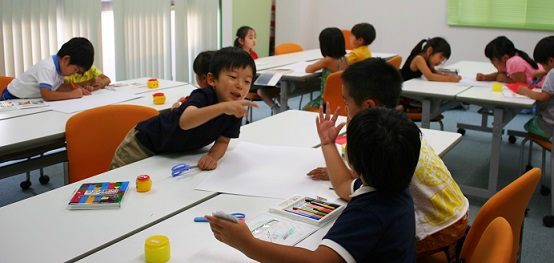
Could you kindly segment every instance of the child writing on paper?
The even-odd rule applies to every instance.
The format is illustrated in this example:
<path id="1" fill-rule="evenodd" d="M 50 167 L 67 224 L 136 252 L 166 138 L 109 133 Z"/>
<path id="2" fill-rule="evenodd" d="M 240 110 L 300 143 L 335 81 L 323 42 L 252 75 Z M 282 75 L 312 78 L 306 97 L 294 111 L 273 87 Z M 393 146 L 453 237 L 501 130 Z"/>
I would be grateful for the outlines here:
<path id="1" fill-rule="evenodd" d="M 540 72 L 541 78 L 544 73 L 547 73 L 546 78 L 542 87 L 542 92 L 532 92 L 529 88 L 521 86 L 518 89 L 518 93 L 529 97 L 538 101 L 538 115 L 530 119 L 524 126 L 526 131 L 547 139 L 551 137 L 554 124 L 554 70 L 552 70 L 554 67 L 554 36 L 549 36 L 540 40 L 535 47 L 533 55 L 535 60 L 544 68 L 545 72 Z"/>
<path id="2" fill-rule="evenodd" d="M 258 107 L 256 103 L 244 100 L 256 71 L 256 67 L 253 60 L 247 53 L 240 49 L 232 47 L 220 49 L 215 53 L 210 64 L 210 71 L 207 78 L 209 87 L 194 90 L 188 99 L 177 109 L 160 113 L 159 115 L 138 123 L 134 128 L 130 130 L 116 150 L 111 165 L 112 169 L 158 154 L 176 152 L 180 153 L 199 149 L 213 143 L 208 154 L 202 157 L 198 162 L 198 167 L 203 170 L 211 170 L 217 168 L 217 162 L 225 153 L 231 138 L 238 138 L 241 124 L 241 119 L 247 112 L 245 107 L 250 106 Z"/>
<path id="3" fill-rule="evenodd" d="M 207 81 L 207 76 L 209 72 L 211 58 L 216 51 L 203 51 L 197 55 L 193 63 L 193 70 L 195 74 L 195 78 L 197 83 L 197 87 L 200 88 L 208 87 L 209 85 Z M 185 97 L 182 97 L 176 102 L 172 105 L 171 109 L 178 108 L 183 102 L 187 100 L 189 96 Z"/>
<path id="4" fill-rule="evenodd" d="M 83 87 L 89 91 L 93 92 L 92 91 L 104 88 L 109 85 L 111 81 L 109 77 L 103 74 L 96 66 L 92 65 L 90 69 L 81 74 L 82 73 L 76 73 L 70 76 L 65 77 L 65 83 L 74 84 Z"/>
<path id="5" fill-rule="evenodd" d="M 348 67 L 349 63 L 345 56 L 346 54 L 344 42 L 344 37 L 341 30 L 335 27 L 332 27 L 323 29 L 319 36 L 319 40 L 320 50 L 323 58 L 316 62 L 306 67 L 305 71 L 308 73 L 312 73 L 318 70 L 322 70 L 320 91 L 320 95 L 312 101 L 308 102 L 304 108 L 304 110 L 308 109 L 319 108 L 323 97 L 326 79 L 331 73 L 343 70 Z"/>
<path id="6" fill-rule="evenodd" d="M 376 38 L 376 33 L 375 29 L 372 24 L 366 23 L 358 23 L 352 27 L 351 32 L 350 42 L 354 49 L 346 56 L 349 63 L 352 64 L 366 59 L 372 56 L 370 51 L 369 46 Z"/>
<path id="7" fill-rule="evenodd" d="M 462 76 L 443 74 L 439 72 L 434 68 L 444 63 L 451 55 L 451 49 L 449 43 L 444 38 L 438 37 L 433 37 L 435 38 L 421 40 L 414 48 L 411 52 L 401 70 L 402 76 L 405 81 L 423 76 L 428 80 L 432 81 L 453 82 L 459 82 Z"/>
<path id="8" fill-rule="evenodd" d="M 84 95 L 90 95 L 90 91 L 79 85 L 64 83 L 64 77 L 77 73 L 82 73 L 88 70 L 92 66 L 94 58 L 94 48 L 90 41 L 86 38 L 76 37 L 63 44 L 58 53 L 41 61 L 30 68 L 19 77 L 13 80 L 2 93 L 1 100 L 36 98 L 42 98 L 47 101 L 63 100 L 67 99 L 80 98 Z"/>
<path id="9" fill-rule="evenodd" d="M 362 183 L 361 187 L 353 193 L 349 203 L 314 251 L 299 247 L 281 245 L 255 238 L 242 220 L 237 223 L 213 216 L 206 216 L 216 239 L 237 249 L 256 261 L 267 262 L 415 262 L 415 223 L 413 203 L 408 187 L 417 162 L 420 150 L 420 132 L 418 127 L 401 112 L 383 107 L 373 107 L 360 112 L 351 120 L 347 131 L 348 149 L 348 161 Z M 316 121 L 319 126 L 335 128 L 329 114 L 325 115 L 321 111 Z"/>
<path id="10" fill-rule="evenodd" d="M 490 74 L 477 73 L 476 80 L 481 81 L 496 81 L 506 83 L 515 83 L 517 82 L 530 84 L 535 76 L 534 77 L 535 72 L 544 70 L 541 65 L 539 65 L 524 52 L 515 48 L 514 44 L 506 36 L 499 36 L 487 44 L 485 48 L 485 55 L 491 62 L 498 71 Z M 542 86 L 542 81 L 537 84 L 538 88 Z"/>
<path id="11" fill-rule="evenodd" d="M 424 137 L 422 137 L 418 163 L 409 187 L 414 203 L 416 222 L 416 257 L 421 258 L 442 250 L 446 252 L 450 262 L 455 262 L 455 253 L 457 241 L 464 236 L 468 221 L 469 203 L 452 177 L 442 160 L 434 151 Z M 382 59 L 371 58 L 348 67 L 342 74 L 343 92 L 348 118 L 352 118 L 362 110 L 373 107 L 383 107 L 394 108 L 401 92 L 402 80 L 397 70 Z M 336 194 L 348 201 L 352 193 L 359 187 L 360 183 L 355 173 L 345 165 L 335 145 L 335 141 L 343 124 L 334 125 L 338 115 L 338 108 L 331 122 L 319 124 L 317 128 L 321 141 L 321 146 L 326 162 L 327 168 L 316 168 L 307 175 L 314 179 L 330 179 Z M 347 143 L 347 149 L 351 146 Z"/>

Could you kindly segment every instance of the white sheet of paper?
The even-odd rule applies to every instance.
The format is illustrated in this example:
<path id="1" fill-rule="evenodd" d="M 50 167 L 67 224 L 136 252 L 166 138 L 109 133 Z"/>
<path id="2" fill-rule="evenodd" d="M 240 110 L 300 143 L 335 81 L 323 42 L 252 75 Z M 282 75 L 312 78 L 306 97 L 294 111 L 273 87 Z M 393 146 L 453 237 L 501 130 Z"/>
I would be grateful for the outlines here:
<path id="1" fill-rule="evenodd" d="M 90 95 L 83 96 L 82 98 L 48 102 L 51 110 L 67 113 L 72 113 L 81 111 L 101 106 L 122 102 L 134 99 L 141 97 L 140 95 L 131 94 L 123 92 L 111 91 L 112 90 L 101 89 L 94 92 Z"/>
<path id="2" fill-rule="evenodd" d="M 492 84 L 496 82 L 492 81 L 477 81 L 475 75 L 467 75 L 461 74 L 463 75 L 459 75 L 463 78 L 457 83 L 460 85 L 462 85 L 467 86 L 465 85 L 480 87 L 491 87 L 492 89 Z"/>
<path id="3" fill-rule="evenodd" d="M 295 72 L 305 72 L 306 67 L 312 63 L 310 62 L 305 61 L 301 61 L 295 63 L 286 65 L 272 69 L 275 70 L 289 70 Z"/>
<path id="4" fill-rule="evenodd" d="M 325 181 L 312 180 L 306 174 L 314 168 L 326 166 L 321 149 L 298 147 L 270 146 L 245 142 L 241 142 L 232 151 L 228 151 L 219 162 L 218 167 L 195 189 L 210 191 L 251 196 L 281 198 L 285 199 L 295 195 L 316 197 L 321 186 Z"/>

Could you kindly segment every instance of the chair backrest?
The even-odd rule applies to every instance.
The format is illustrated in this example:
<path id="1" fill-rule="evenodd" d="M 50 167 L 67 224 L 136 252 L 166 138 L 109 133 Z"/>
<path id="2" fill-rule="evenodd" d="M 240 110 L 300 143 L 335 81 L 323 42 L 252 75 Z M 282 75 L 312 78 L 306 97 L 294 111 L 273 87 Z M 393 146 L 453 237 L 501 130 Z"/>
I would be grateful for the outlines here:
<path id="1" fill-rule="evenodd" d="M 511 227 L 507 220 L 502 217 L 497 217 L 487 226 L 475 248 L 471 261 L 466 261 L 466 263 L 508 263 L 511 261 L 513 246 L 513 232 Z"/>
<path id="2" fill-rule="evenodd" d="M 103 172 L 108 171 L 115 151 L 127 133 L 139 122 L 149 118 L 158 114 L 158 111 L 149 107 L 134 105 L 108 105 L 87 110 L 70 117 L 66 124 L 66 129 L 65 133 L 68 158 L 69 178 L 70 183 L 78 181 Z"/>
<path id="3" fill-rule="evenodd" d="M 353 50 L 354 48 L 351 43 L 350 40 L 351 34 L 352 36 L 351 30 L 348 30 L 345 29 L 341 30 L 343 34 L 345 41 L 345 49 L 348 50 Z"/>
<path id="4" fill-rule="evenodd" d="M 397 69 L 400 70 L 400 66 L 402 62 L 402 56 L 400 56 L 398 55 L 393 57 L 386 61 Z"/>
<path id="5" fill-rule="evenodd" d="M 541 170 L 538 168 L 534 168 L 527 172 L 498 192 L 483 205 L 477 214 L 466 238 L 459 257 L 469 263 L 472 259 L 478 242 L 486 228 L 496 217 L 504 217 L 511 225 L 513 237 L 513 249 L 510 262 L 516 262 L 520 248 L 520 241 L 523 222 L 525 211 L 539 181 L 541 176 Z"/>
<path id="6" fill-rule="evenodd" d="M 303 51 L 303 47 L 301 45 L 294 43 L 289 43 L 283 43 L 275 47 L 275 55 L 280 55 L 290 53 L 298 52 Z"/>
<path id="7" fill-rule="evenodd" d="M 3 91 L 14 78 L 9 76 L 0 76 L 0 96 Z"/>
<path id="8" fill-rule="evenodd" d="M 331 74 L 327 77 L 325 84 L 323 98 L 323 102 L 329 102 L 331 107 L 330 110 L 331 113 L 334 113 L 337 107 L 340 106 L 339 114 L 347 117 L 347 113 L 345 108 L 346 106 L 343 99 L 342 94 L 342 83 L 341 79 L 342 71 L 338 71 Z"/>

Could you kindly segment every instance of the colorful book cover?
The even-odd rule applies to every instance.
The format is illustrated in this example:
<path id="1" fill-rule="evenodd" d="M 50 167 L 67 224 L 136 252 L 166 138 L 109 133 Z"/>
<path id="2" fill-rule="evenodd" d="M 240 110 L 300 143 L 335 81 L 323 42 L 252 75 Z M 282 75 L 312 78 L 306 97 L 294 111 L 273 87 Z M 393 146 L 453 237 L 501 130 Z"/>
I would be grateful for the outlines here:
<path id="1" fill-rule="evenodd" d="M 121 203 L 129 185 L 129 181 L 124 181 L 122 182 L 110 182 L 88 183 L 82 184 L 75 192 L 69 203 L 69 209 L 87 209 L 110 208 L 121 208 Z"/>

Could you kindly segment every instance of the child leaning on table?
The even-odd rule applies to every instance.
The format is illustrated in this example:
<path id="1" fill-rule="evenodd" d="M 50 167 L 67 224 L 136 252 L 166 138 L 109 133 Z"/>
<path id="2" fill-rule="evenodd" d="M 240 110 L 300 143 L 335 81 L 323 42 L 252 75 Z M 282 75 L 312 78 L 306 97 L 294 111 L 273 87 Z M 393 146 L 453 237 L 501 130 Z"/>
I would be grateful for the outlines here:
<path id="1" fill-rule="evenodd" d="M 42 98 L 47 101 L 63 100 L 67 99 L 80 98 L 84 95 L 90 94 L 90 90 L 84 89 L 81 85 L 64 84 L 64 77 L 77 73 L 82 73 L 88 70 L 92 66 L 94 58 L 94 47 L 88 39 L 80 37 L 76 37 L 63 44 L 57 54 L 44 59 L 27 70 L 19 77 L 13 80 L 2 93 L 1 100 L 17 99 Z"/>
<path id="2" fill-rule="evenodd" d="M 554 124 L 554 70 L 552 70 L 554 67 L 554 36 L 550 36 L 542 39 L 536 45 L 533 56 L 536 61 L 544 67 L 545 73 L 547 73 L 546 78 L 542 87 L 542 92 L 537 93 L 530 90 L 529 88 L 521 86 L 518 89 L 518 93 L 529 97 L 538 101 L 538 115 L 530 119 L 524 126 L 526 131 L 547 139 L 551 137 Z"/>
<path id="3" fill-rule="evenodd" d="M 205 216 L 210 222 L 215 238 L 239 250 L 252 259 L 263 262 L 415 262 L 415 225 L 413 201 L 408 190 L 409 184 L 418 160 L 420 145 L 420 132 L 418 127 L 401 112 L 383 107 L 373 107 L 360 112 L 350 121 L 347 133 L 348 147 L 348 160 L 356 175 L 360 178 L 362 185 L 352 196 L 351 200 L 314 252 L 304 248 L 281 245 L 261 240 L 254 237 L 244 222 L 235 223 L 213 216 Z M 324 116 L 321 111 L 317 122 L 321 125 L 334 125 L 329 120 L 329 115 Z"/>
<path id="4" fill-rule="evenodd" d="M 319 36 L 319 40 L 320 50 L 323 58 L 316 62 L 307 66 L 305 70 L 308 73 L 312 73 L 318 70 L 322 70 L 320 90 L 320 95 L 305 105 L 304 110 L 312 108 L 318 109 L 322 102 L 326 80 L 329 75 L 334 72 L 341 71 L 347 68 L 349 64 L 345 56 L 346 54 L 343 34 L 341 30 L 335 27 L 331 27 L 323 29 Z"/>
<path id="5" fill-rule="evenodd" d="M 406 60 L 401 70 L 402 77 L 405 81 L 423 76 L 429 81 L 458 82 L 461 80 L 461 76 L 456 75 L 454 76 L 439 72 L 434 68 L 444 63 L 451 55 L 451 48 L 448 42 L 444 38 L 438 37 L 428 39 L 423 39 L 415 46 Z"/>
<path id="6" fill-rule="evenodd" d="M 434 151 L 422 135 L 419 159 L 409 189 L 414 201 L 416 224 L 416 257 L 421 258 L 439 251 L 445 251 L 451 262 L 455 261 L 456 243 L 464 236 L 468 223 L 469 202 L 463 194 L 440 157 Z M 342 73 L 343 92 L 348 118 L 352 118 L 364 109 L 374 107 L 383 107 L 394 108 L 401 92 L 402 80 L 397 70 L 383 59 L 371 58 L 350 66 Z M 317 129 L 321 142 L 321 147 L 326 163 L 327 168 L 317 168 L 308 173 L 312 179 L 330 179 L 335 191 L 342 199 L 349 200 L 352 193 L 360 186 L 361 182 L 357 178 L 358 176 L 345 165 L 335 145 L 335 141 L 344 123 L 339 124 L 335 127 L 338 114 L 338 110 L 331 119 L 327 110 L 327 121 L 318 123 Z"/>
<path id="7" fill-rule="evenodd" d="M 209 87 L 194 90 L 188 99 L 177 109 L 160 113 L 159 115 L 138 123 L 134 128 L 130 130 L 115 152 L 110 169 L 112 169 L 144 159 L 151 156 L 163 153 L 181 153 L 199 149 L 213 143 L 208 154 L 202 157 L 198 162 L 198 167 L 203 170 L 211 170 L 217 168 L 217 162 L 225 153 L 231 138 L 238 138 L 241 124 L 241 118 L 247 113 L 246 106 L 258 106 L 257 104 L 244 99 L 249 90 L 253 78 L 256 72 L 256 67 L 253 60 L 248 54 L 239 48 L 227 47 L 216 52 L 211 60 L 208 78 Z"/>
<path id="8" fill-rule="evenodd" d="M 65 83 L 74 84 L 83 87 L 89 91 L 93 92 L 92 91 L 104 88 L 110 84 L 111 80 L 108 76 L 104 75 L 96 66 L 92 65 L 89 70 L 88 70 L 83 73 L 76 73 L 69 76 L 65 77 Z"/>
<path id="9" fill-rule="evenodd" d="M 354 49 L 346 56 L 348 63 L 352 64 L 366 59 L 372 56 L 369 46 L 376 38 L 376 33 L 375 29 L 372 24 L 366 23 L 358 23 L 352 27 L 351 32 L 351 36 L 349 40 Z"/>
<path id="10" fill-rule="evenodd" d="M 476 80 L 481 81 L 496 81 L 506 83 L 515 83 L 517 82 L 530 84 L 535 76 L 535 72 L 544 70 L 541 65 L 538 65 L 526 52 L 516 49 L 512 41 L 510 41 L 506 36 L 499 36 L 487 44 L 484 51 L 485 55 L 491 62 L 498 71 L 487 75 L 480 73 L 476 74 Z M 538 88 L 542 86 L 542 81 L 537 84 Z"/>

